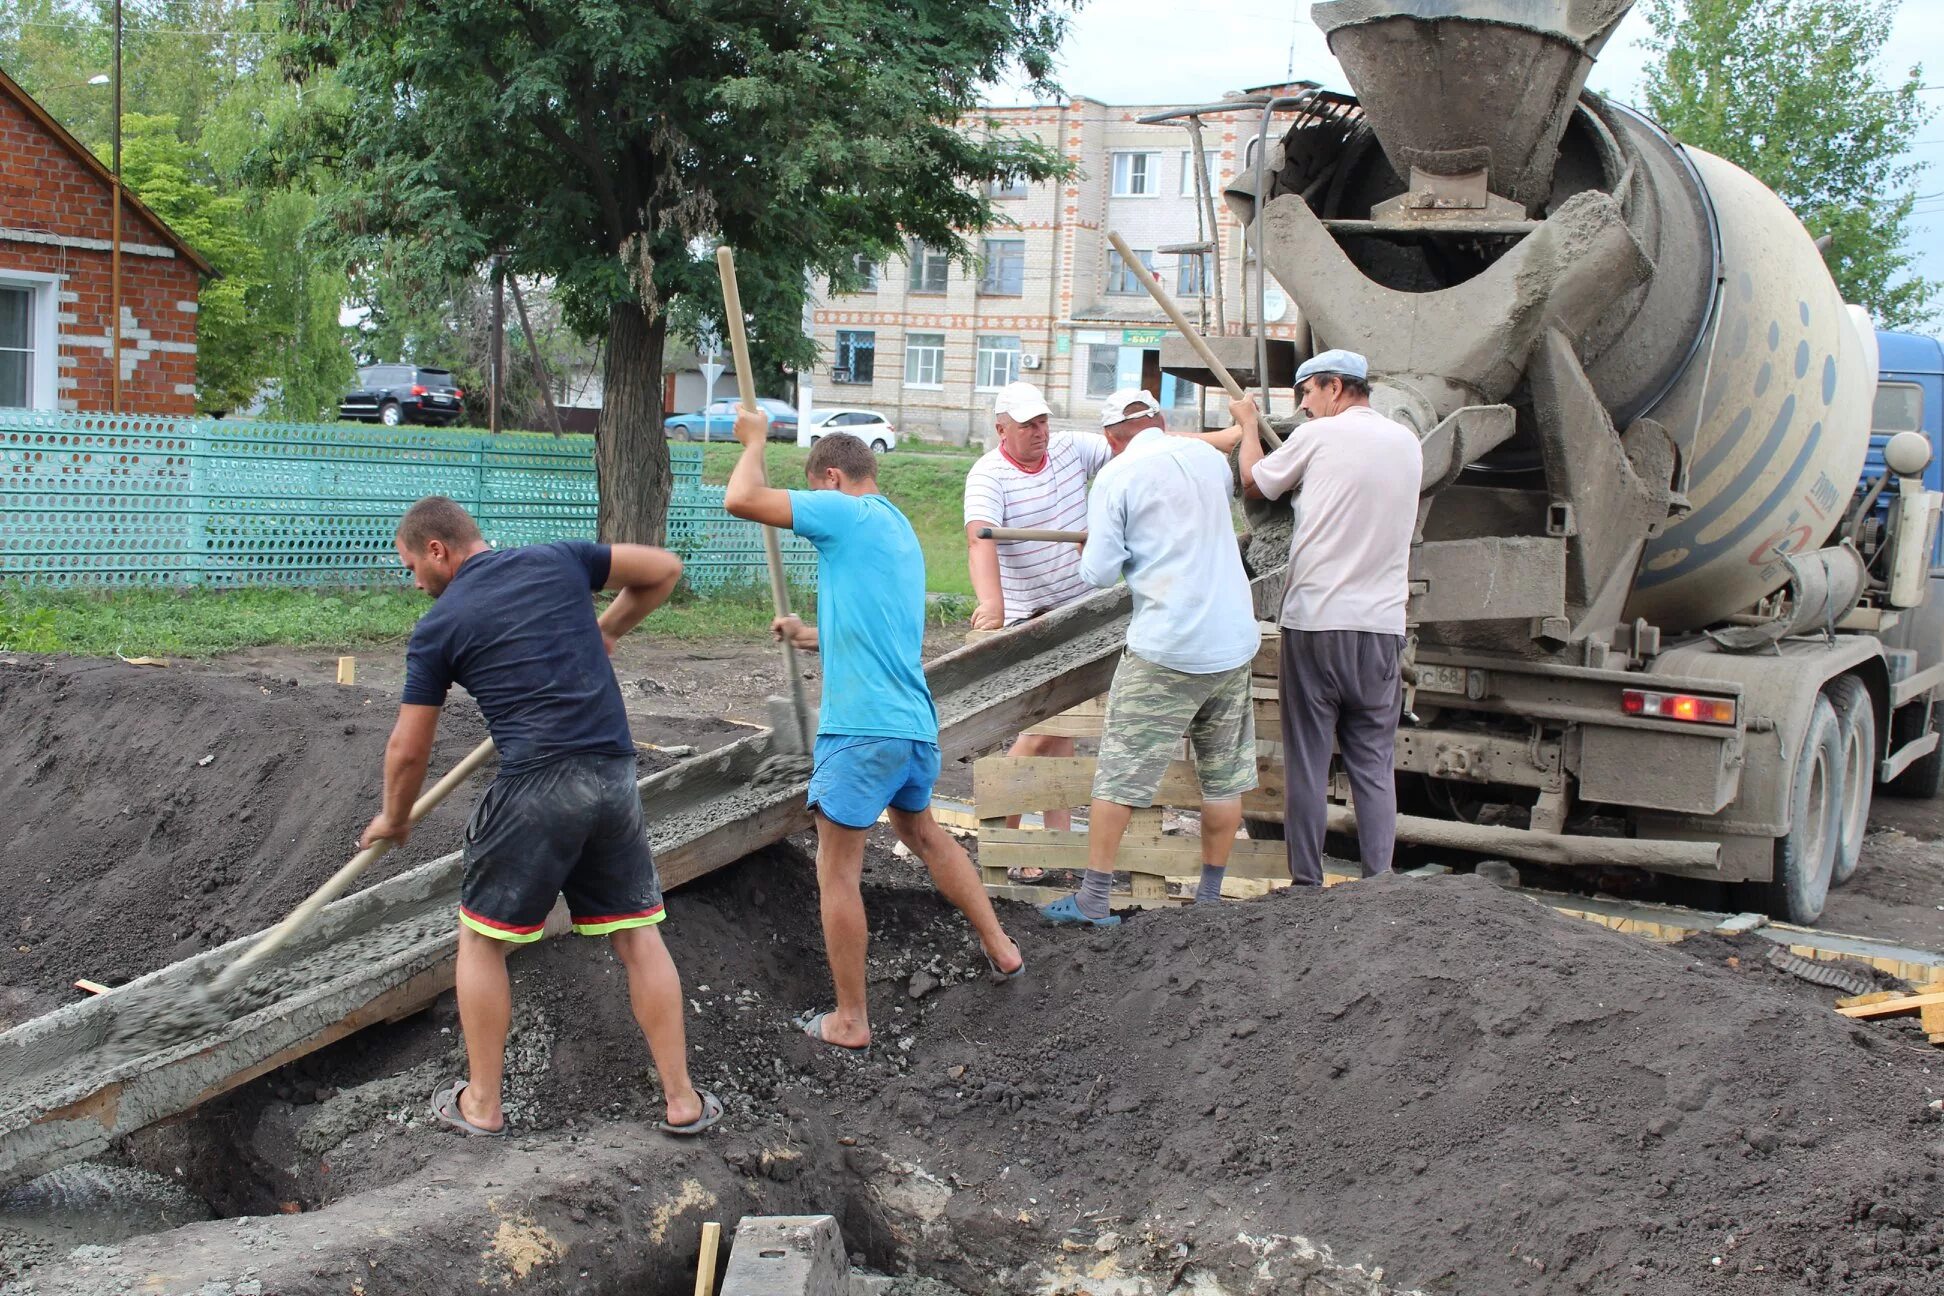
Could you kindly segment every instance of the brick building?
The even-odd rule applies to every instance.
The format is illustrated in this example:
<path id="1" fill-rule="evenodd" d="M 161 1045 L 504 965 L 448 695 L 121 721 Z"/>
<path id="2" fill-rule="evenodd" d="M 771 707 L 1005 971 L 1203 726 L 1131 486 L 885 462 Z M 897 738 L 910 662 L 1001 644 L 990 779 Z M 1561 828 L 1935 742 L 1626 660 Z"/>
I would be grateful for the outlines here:
<path id="1" fill-rule="evenodd" d="M 1173 333 L 1165 316 L 1119 262 L 1105 235 L 1118 231 L 1206 333 L 1215 334 L 1211 286 L 1219 267 L 1230 336 L 1246 335 L 1244 293 L 1253 312 L 1254 272 L 1241 227 L 1219 199 L 1224 180 L 1252 162 L 1259 112 L 1212 114 L 1204 119 L 1203 141 L 1217 209 L 1213 240 L 1198 209 L 1189 136 L 1180 123 L 1142 124 L 1138 118 L 1170 110 L 1167 106 L 1112 106 L 1079 97 L 1060 104 L 982 109 L 977 127 L 1032 138 L 1055 147 L 1077 170 L 1065 181 L 994 188 L 1000 223 L 981 237 L 981 267 L 973 274 L 941 253 L 913 247 L 904 259 L 872 267 L 872 283 L 861 293 L 832 294 L 827 284 L 814 285 L 812 323 L 822 359 L 810 376 L 818 405 L 859 405 L 881 410 L 900 428 L 960 441 L 989 431 L 992 392 L 1018 377 L 1042 386 L 1057 420 L 1092 421 L 1101 397 L 1120 387 L 1147 386 L 1183 425 L 1198 420 L 1201 388 L 1159 372 L 1161 341 Z M 1272 280 L 1264 296 L 1271 337 L 1295 337 L 1294 311 Z M 1229 422 L 1219 388 L 1209 400 L 1211 424 Z M 1211 241 L 1216 254 L 1167 251 Z M 1279 115 L 1270 124 L 1273 139 L 1290 120 Z"/>
<path id="2" fill-rule="evenodd" d="M 0 407 L 108 412 L 113 398 L 111 298 L 112 173 L 5 74 L 0 72 Z M 125 189 L 122 219 L 121 349 L 122 413 L 181 415 L 194 413 L 198 298 L 202 275 L 214 273 L 207 262 Z"/>

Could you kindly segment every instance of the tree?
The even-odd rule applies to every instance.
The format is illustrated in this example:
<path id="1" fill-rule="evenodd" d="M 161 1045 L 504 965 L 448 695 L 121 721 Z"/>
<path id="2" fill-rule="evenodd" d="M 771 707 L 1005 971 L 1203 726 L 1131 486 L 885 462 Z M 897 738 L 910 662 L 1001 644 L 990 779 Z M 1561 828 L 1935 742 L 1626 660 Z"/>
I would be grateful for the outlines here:
<path id="1" fill-rule="evenodd" d="M 1649 112 L 1679 139 L 1731 160 L 1764 181 L 1791 205 L 1812 233 L 1832 239 L 1826 260 L 1846 299 L 1865 305 L 1885 327 L 1908 327 L 1930 319 L 1941 284 L 1910 274 L 1909 223 L 1921 166 L 1901 160 L 1930 116 L 1917 96 L 1922 68 L 1912 67 L 1898 84 L 1888 85 L 1875 72 L 1898 6 L 1895 0 L 1653 0 L 1646 11 L 1658 60 L 1647 70 L 1646 95 Z"/>
<path id="2" fill-rule="evenodd" d="M 430 270 L 470 274 L 497 251 L 522 279 L 549 279 L 573 326 L 605 341 L 605 404 L 597 430 L 601 537 L 641 541 L 661 536 L 670 484 L 662 430 L 662 359 L 674 302 L 718 300 L 709 245 L 721 239 L 736 247 L 754 339 L 772 356 L 806 356 L 801 324 L 807 274 L 843 274 L 855 255 L 888 256 L 910 235 L 942 248 L 993 219 L 981 182 L 1014 173 L 1041 180 L 1061 171 L 1056 154 L 1033 143 L 960 131 L 980 91 L 1015 62 L 1043 85 L 1066 20 L 1067 0 L 831 0 L 795 5 L 676 0 L 621 5 L 590 0 L 284 0 L 294 75 L 330 71 L 349 97 L 342 110 L 317 114 L 276 141 L 279 167 L 331 166 L 345 187 L 325 196 L 325 213 L 354 255 L 386 241 Z"/>

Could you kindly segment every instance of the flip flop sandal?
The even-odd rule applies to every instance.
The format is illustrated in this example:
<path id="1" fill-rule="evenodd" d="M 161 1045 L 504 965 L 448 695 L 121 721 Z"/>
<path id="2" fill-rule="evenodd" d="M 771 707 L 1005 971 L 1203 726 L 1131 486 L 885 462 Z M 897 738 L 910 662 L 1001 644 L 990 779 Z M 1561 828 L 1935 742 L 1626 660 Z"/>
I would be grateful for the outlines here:
<path id="1" fill-rule="evenodd" d="M 1013 947 L 1021 956 L 1021 963 L 1017 968 L 1009 972 L 1003 971 L 991 957 L 982 950 L 990 971 L 990 979 L 997 984 L 1003 984 L 1018 979 L 1024 975 L 1027 965 L 1023 955 L 1023 950 L 1018 946 L 1017 941 L 1012 940 Z"/>
<path id="2" fill-rule="evenodd" d="M 504 1124 L 498 1129 L 489 1129 L 476 1125 L 465 1117 L 459 1103 L 459 1096 L 468 1086 L 469 1080 L 458 1080 L 436 1093 L 432 1099 L 431 1110 L 437 1119 L 463 1134 L 473 1137 L 503 1137 L 507 1131 Z"/>
<path id="3" fill-rule="evenodd" d="M 1024 884 L 1039 884 L 1045 881 L 1048 870 L 1038 866 L 1020 866 L 1007 869 L 1009 881 Z"/>
<path id="4" fill-rule="evenodd" d="M 1122 920 L 1119 916 L 1110 915 L 1104 918 L 1091 918 L 1079 910 L 1076 896 L 1070 895 L 1039 907 L 1039 912 L 1044 918 L 1056 925 L 1067 925 L 1101 927 L 1121 926 Z"/>
<path id="5" fill-rule="evenodd" d="M 669 1135 L 681 1137 L 692 1137 L 700 1134 L 718 1122 L 724 1114 L 724 1107 L 715 1095 L 707 1091 L 697 1091 L 702 1103 L 702 1113 L 695 1121 L 682 1125 L 674 1125 L 665 1120 L 656 1123 L 656 1128 Z"/>
<path id="6" fill-rule="evenodd" d="M 837 1043 L 824 1037 L 822 1030 L 824 1020 L 833 1014 L 829 1011 L 808 1013 L 794 1020 L 794 1025 L 806 1035 L 816 1041 L 829 1047 L 852 1053 L 863 1053 L 868 1051 L 870 1045 L 851 1046 Z"/>

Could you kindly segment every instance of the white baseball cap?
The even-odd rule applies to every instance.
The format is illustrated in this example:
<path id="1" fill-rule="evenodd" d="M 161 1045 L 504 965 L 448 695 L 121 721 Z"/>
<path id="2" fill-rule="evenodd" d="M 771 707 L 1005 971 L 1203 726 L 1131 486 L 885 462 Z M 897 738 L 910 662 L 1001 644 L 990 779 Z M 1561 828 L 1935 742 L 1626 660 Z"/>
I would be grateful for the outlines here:
<path id="1" fill-rule="evenodd" d="M 1112 426 L 1124 421 L 1159 412 L 1159 405 L 1153 396 L 1144 389 L 1135 388 L 1116 391 L 1104 400 L 1101 409 L 1102 427 Z"/>
<path id="2" fill-rule="evenodd" d="M 1032 384 L 1018 380 L 1005 386 L 994 397 L 994 416 L 1007 416 L 1020 423 L 1025 423 L 1042 416 L 1050 416 L 1051 411 L 1040 390 Z"/>

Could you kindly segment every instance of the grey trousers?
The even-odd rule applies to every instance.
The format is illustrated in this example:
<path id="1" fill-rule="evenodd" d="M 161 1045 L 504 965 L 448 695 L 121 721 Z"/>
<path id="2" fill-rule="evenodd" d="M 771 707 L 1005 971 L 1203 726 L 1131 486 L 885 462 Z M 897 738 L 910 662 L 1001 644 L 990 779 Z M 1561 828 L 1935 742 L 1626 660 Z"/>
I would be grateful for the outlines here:
<path id="1" fill-rule="evenodd" d="M 1397 813 L 1393 761 L 1401 704 L 1400 656 L 1403 643 L 1401 636 L 1355 631 L 1305 631 L 1283 628 L 1280 655 L 1280 709 L 1286 783 L 1285 834 L 1290 877 L 1296 885 L 1321 885 L 1329 774 L 1333 740 L 1349 782 L 1356 814 L 1363 875 L 1389 872 L 1394 848 Z"/>

